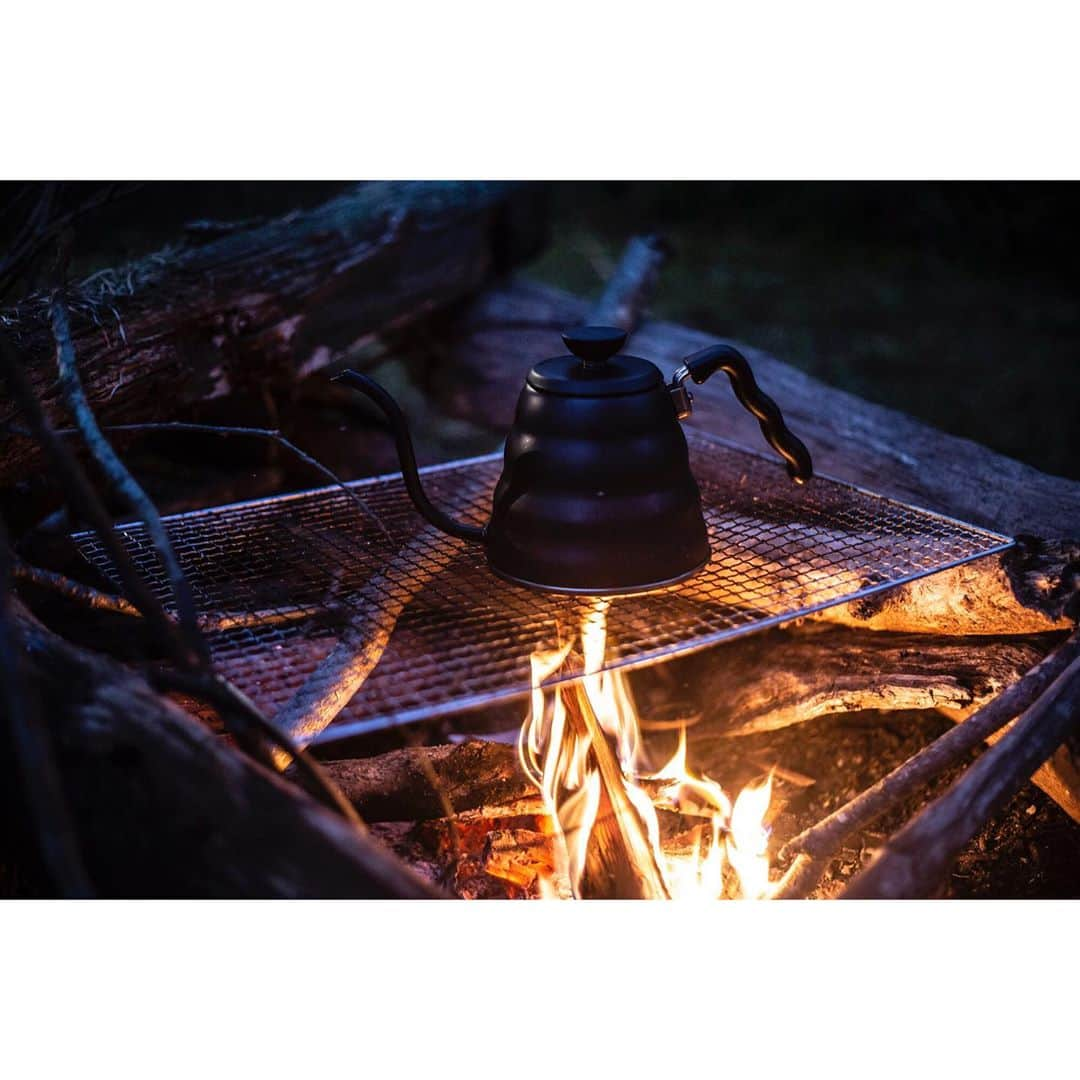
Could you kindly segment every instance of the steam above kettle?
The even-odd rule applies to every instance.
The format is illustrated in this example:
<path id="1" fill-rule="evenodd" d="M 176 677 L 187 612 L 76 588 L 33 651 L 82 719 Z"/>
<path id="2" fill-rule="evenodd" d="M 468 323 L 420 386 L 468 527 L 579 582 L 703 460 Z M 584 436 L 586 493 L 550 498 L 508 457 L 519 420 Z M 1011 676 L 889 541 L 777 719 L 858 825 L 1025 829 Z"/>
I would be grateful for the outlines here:
<path id="1" fill-rule="evenodd" d="M 709 563 L 710 551 L 698 486 L 691 471 L 686 440 L 679 421 L 690 415 L 693 401 L 686 382 L 702 383 L 721 369 L 728 375 L 737 398 L 758 420 L 766 440 L 785 460 L 790 478 L 802 484 L 812 476 L 812 461 L 804 444 L 787 430 L 777 405 L 759 389 L 746 359 L 730 345 L 714 345 L 688 356 L 667 383 L 651 361 L 619 353 L 627 333 L 614 327 L 582 326 L 561 335 L 570 353 L 540 362 L 528 373 L 506 441 L 502 474 L 495 489 L 490 521 L 482 528 L 458 522 L 431 504 L 421 486 L 407 421 L 394 399 L 374 380 L 350 369 L 335 377 L 369 397 L 385 415 L 393 431 L 406 487 L 418 511 L 434 526 L 451 535 L 484 544 L 490 569 L 500 577 L 521 585 L 553 592 L 615 595 L 658 589 L 688 579 Z"/>

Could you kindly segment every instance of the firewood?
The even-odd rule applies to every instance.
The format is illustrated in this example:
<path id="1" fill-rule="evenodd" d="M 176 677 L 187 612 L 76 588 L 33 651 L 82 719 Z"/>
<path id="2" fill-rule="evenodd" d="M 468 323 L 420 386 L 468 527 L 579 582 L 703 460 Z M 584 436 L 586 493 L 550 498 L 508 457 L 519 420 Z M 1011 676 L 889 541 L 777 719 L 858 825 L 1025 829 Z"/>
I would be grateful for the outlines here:
<path id="1" fill-rule="evenodd" d="M 216 397 L 253 380 L 290 381 L 338 358 L 351 343 L 392 324 L 397 327 L 467 295 L 497 272 L 535 250 L 544 223 L 534 188 L 524 184 L 368 183 L 317 208 L 228 233 L 212 241 L 169 248 L 124 267 L 100 272 L 73 286 L 70 297 L 75 348 L 87 396 L 101 423 L 156 420 L 179 405 Z M 48 297 L 34 295 L 0 316 L 25 362 L 31 382 L 54 426 L 62 422 L 47 315 Z M 14 440 L 0 457 L 0 485 L 31 474 L 41 461 L 31 444 Z M 0 425 L 16 417 L 10 401 L 1 401 Z"/>
<path id="2" fill-rule="evenodd" d="M 803 895 L 813 888 L 828 863 L 846 839 L 910 796 L 931 779 L 960 761 L 983 741 L 997 742 L 1004 734 L 1002 730 L 1022 711 L 1032 705 L 1080 654 L 1080 636 L 1078 632 L 1040 664 L 969 717 L 959 719 L 958 726 L 936 740 L 858 796 L 788 842 L 780 853 L 781 859 L 796 852 L 799 856 L 786 877 L 780 895 L 789 896 Z M 1079 820 L 1075 796 L 1080 786 L 1070 787 L 1067 782 L 1055 794 L 1075 819 Z"/>
<path id="3" fill-rule="evenodd" d="M 444 797 L 458 813 L 490 806 L 503 806 L 535 793 L 535 789 L 520 769 L 515 748 L 492 742 L 473 741 L 457 745 L 420 746 L 396 750 L 370 758 L 326 761 L 323 769 L 350 800 L 365 821 L 416 821 L 444 816 Z M 422 758 L 428 761 L 443 794 L 433 790 L 430 771 L 419 764 Z"/>
<path id="4" fill-rule="evenodd" d="M 811 621 L 804 626 L 754 635 L 679 662 L 683 677 L 695 688 L 704 708 L 703 720 L 689 729 L 690 743 L 699 759 L 707 761 L 722 740 L 806 722 L 830 713 L 935 709 L 956 720 L 995 703 L 996 696 L 1023 678 L 1052 649 L 1054 638 L 1046 635 L 1004 639 L 885 633 L 865 630 L 830 628 Z M 1080 820 L 1080 755 L 1065 747 L 1033 777 L 1034 782 L 1076 820 Z"/>
<path id="5" fill-rule="evenodd" d="M 827 627 L 813 624 L 749 636 L 679 662 L 681 675 L 691 684 L 705 708 L 705 720 L 690 729 L 691 743 L 772 730 L 838 712 L 972 707 L 990 700 L 1036 664 L 1051 646 L 1047 639 L 953 638 Z"/>
<path id="6" fill-rule="evenodd" d="M 41 717 L 48 727 L 88 876 L 99 894 L 108 896 L 387 897 L 433 897 L 437 893 L 367 834 L 321 806 L 285 780 L 238 753 L 193 718 L 152 691 L 142 677 L 106 657 L 70 646 L 27 616 L 16 621 L 28 675 L 42 702 Z"/>
<path id="7" fill-rule="evenodd" d="M 583 895 L 592 898 L 629 899 L 659 899 L 668 896 L 662 873 L 655 859 L 641 818 L 627 795 L 620 766 L 593 710 L 583 685 L 579 682 L 559 689 L 567 712 L 568 726 L 577 736 L 590 741 L 590 754 L 600 777 L 601 796 L 589 842 L 588 855 L 581 885 Z"/>
<path id="8" fill-rule="evenodd" d="M 847 886 L 842 897 L 856 899 L 925 897 L 933 894 L 943 883 L 962 846 L 973 838 L 998 808 L 1019 791 L 1032 773 L 1080 726 L 1080 659 L 1075 659 L 997 743 L 984 753 L 943 795 L 924 809 L 913 821 L 887 841 L 872 863 Z"/>

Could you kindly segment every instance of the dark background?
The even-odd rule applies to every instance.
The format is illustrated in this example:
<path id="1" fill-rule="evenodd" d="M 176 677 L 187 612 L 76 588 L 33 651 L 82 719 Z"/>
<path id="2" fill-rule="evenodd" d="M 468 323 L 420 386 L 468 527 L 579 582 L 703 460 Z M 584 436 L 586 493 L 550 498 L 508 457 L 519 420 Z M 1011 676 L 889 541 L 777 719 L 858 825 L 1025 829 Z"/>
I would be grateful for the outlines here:
<path id="1" fill-rule="evenodd" d="M 759 347 L 823 379 L 874 401 L 883 402 L 1053 473 L 1080 480 L 1080 304 L 1073 267 L 1080 215 L 1076 183 L 688 182 L 619 182 L 561 182 L 550 186 L 552 225 L 549 248 L 524 272 L 586 295 L 598 292 L 629 234 L 655 229 L 668 235 L 677 254 L 664 271 L 653 308 L 656 314 Z M 345 185 L 336 183 L 149 183 L 107 207 L 78 227 L 73 275 L 174 241 L 191 220 L 259 218 L 321 201 Z M 6 184 L 0 207 L 7 207 L 18 187 Z M 6 230 L 15 215 L 4 212 L 0 228 Z"/>
<path id="2" fill-rule="evenodd" d="M 669 235 L 679 256 L 665 268 L 653 306 L 655 314 L 754 345 L 831 383 L 1056 474 L 1080 479 L 1080 296 L 1077 291 L 1076 238 L 1080 233 L 1080 192 L 1074 183 L 693 182 L 560 184 L 554 191 L 555 231 L 551 247 L 530 272 L 579 292 L 598 289 L 628 232 L 652 225 Z"/>

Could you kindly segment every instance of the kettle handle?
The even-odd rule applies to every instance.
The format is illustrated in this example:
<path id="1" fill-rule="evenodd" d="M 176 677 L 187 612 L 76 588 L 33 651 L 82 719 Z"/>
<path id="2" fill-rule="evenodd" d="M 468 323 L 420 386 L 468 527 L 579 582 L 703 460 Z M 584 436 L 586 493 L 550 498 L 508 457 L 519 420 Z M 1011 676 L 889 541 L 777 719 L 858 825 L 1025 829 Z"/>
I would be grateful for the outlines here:
<path id="1" fill-rule="evenodd" d="M 421 485 L 413 446 L 406 418 L 392 396 L 379 384 L 367 376 L 348 368 L 332 378 L 334 382 L 341 381 L 360 391 L 377 405 L 389 421 L 394 437 L 406 489 L 418 511 L 435 527 L 453 536 L 470 541 L 484 541 L 484 529 L 457 521 L 434 506 L 427 497 Z"/>
<path id="2" fill-rule="evenodd" d="M 686 394 L 682 385 L 688 378 L 701 385 L 718 370 L 723 370 L 729 377 L 736 397 L 742 405 L 758 419 L 761 430 L 768 443 L 785 459 L 788 474 L 797 484 L 803 484 L 812 477 L 813 469 L 811 457 L 805 445 L 790 432 L 776 403 L 759 388 L 746 357 L 730 345 L 720 344 L 702 349 L 684 358 L 682 365 L 674 374 L 671 386 L 673 393 Z"/>

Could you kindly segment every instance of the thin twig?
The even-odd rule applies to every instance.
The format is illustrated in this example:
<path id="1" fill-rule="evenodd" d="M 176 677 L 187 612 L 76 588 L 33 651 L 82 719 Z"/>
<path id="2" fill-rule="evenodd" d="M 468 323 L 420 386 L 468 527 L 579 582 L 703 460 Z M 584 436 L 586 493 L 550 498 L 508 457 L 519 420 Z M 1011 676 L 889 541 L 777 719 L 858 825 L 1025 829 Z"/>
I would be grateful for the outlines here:
<path id="1" fill-rule="evenodd" d="M 0 523 L 0 673 L 0 694 L 22 780 L 23 791 L 37 828 L 39 847 L 44 863 L 61 895 L 71 898 L 86 898 L 94 895 L 71 819 L 47 730 L 37 714 L 37 701 L 31 694 L 23 676 L 20 652 L 10 613 L 10 557 L 6 531 Z"/>
<path id="2" fill-rule="evenodd" d="M 380 517 L 353 488 L 319 460 L 308 454 L 288 439 L 277 429 L 184 422 L 145 422 L 127 424 L 99 425 L 100 431 L 110 433 L 196 433 L 227 437 L 235 436 L 260 438 L 274 442 L 339 488 L 375 526 L 392 547 L 395 542 Z M 0 423 L 0 433 L 33 438 L 31 432 L 14 423 Z M 59 437 L 79 436 L 79 430 L 74 428 L 59 428 L 54 431 Z"/>
<path id="3" fill-rule="evenodd" d="M 326 466 L 290 441 L 279 430 L 253 427 L 212 425 L 200 423 L 178 422 L 148 422 L 128 424 L 103 425 L 101 430 L 111 433 L 125 433 L 180 432 L 208 434 L 223 437 L 235 436 L 261 438 L 274 442 L 342 490 L 345 494 L 378 529 L 389 544 L 394 546 L 394 541 L 380 518 L 354 490 Z M 61 435 L 74 434 L 73 429 L 59 429 L 57 433 Z"/>
<path id="4" fill-rule="evenodd" d="M 106 592 L 57 572 L 34 566 L 16 557 L 11 570 L 14 580 L 31 584 L 98 611 L 138 618 L 143 618 L 143 613 L 122 596 Z M 306 605 L 251 611 L 200 613 L 197 618 L 201 632 L 208 634 L 243 628 L 259 627 L 289 623 L 311 618 L 331 616 L 341 617 L 339 609 L 334 604 Z"/>
<path id="5" fill-rule="evenodd" d="M 988 750 L 943 794 L 886 843 L 870 866 L 849 883 L 841 897 L 850 899 L 913 898 L 931 896 L 946 880 L 951 867 L 962 847 L 976 836 L 993 814 L 1021 789 L 1037 769 L 1080 724 L 1080 657 L 1076 657 L 998 742 Z"/>
<path id="6" fill-rule="evenodd" d="M 51 427 L 22 367 L 6 340 L 0 335 L 0 363 L 10 394 L 24 414 L 34 435 L 50 460 L 69 501 L 80 516 L 90 523 L 113 563 L 125 593 L 148 620 L 155 635 L 181 665 L 192 666 L 197 659 L 189 653 L 174 623 L 142 577 L 115 531 L 111 518 L 77 460 Z"/>
<path id="7" fill-rule="evenodd" d="M 143 522 L 170 583 L 181 631 L 188 649 L 205 664 L 210 654 L 199 628 L 193 595 L 156 507 L 128 470 L 101 431 L 84 392 L 78 371 L 66 306 L 56 293 L 50 303 L 50 321 L 57 348 L 57 360 L 61 391 L 88 449 L 109 480 Z"/>
<path id="8" fill-rule="evenodd" d="M 102 591 L 59 573 L 31 565 L 15 557 L 12 567 L 12 577 L 17 581 L 25 582 L 61 595 L 66 598 L 96 610 L 142 618 L 142 612 L 124 597 Z"/>

